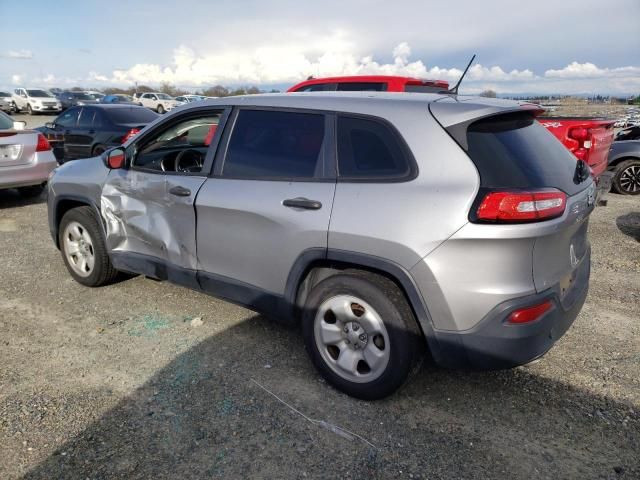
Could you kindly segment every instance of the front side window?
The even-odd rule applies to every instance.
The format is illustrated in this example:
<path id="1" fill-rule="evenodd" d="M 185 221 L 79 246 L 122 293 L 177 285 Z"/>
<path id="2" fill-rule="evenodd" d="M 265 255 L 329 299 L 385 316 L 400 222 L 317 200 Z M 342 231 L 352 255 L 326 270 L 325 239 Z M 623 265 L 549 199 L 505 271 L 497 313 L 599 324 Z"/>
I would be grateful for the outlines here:
<path id="1" fill-rule="evenodd" d="M 240 110 L 229 143 L 223 167 L 222 175 L 228 177 L 254 179 L 309 179 L 322 174 L 322 149 L 325 132 L 325 116 L 320 114 L 277 111 Z"/>
<path id="2" fill-rule="evenodd" d="M 337 124 L 337 138 L 338 168 L 339 176 L 343 178 L 361 179 L 374 178 L 400 178 L 408 176 L 411 172 L 411 166 L 397 133 L 384 123 L 376 120 L 352 117 L 339 116 Z"/>
<path id="3" fill-rule="evenodd" d="M 65 128 L 71 128 L 76 126 L 80 110 L 79 108 L 71 108 L 58 117 L 55 121 L 56 126 L 61 126 Z"/>
<path id="4" fill-rule="evenodd" d="M 207 151 L 215 136 L 223 111 L 206 112 L 196 117 L 192 116 L 171 124 L 166 128 L 150 138 L 143 140 L 142 144 L 138 145 L 138 151 L 132 163 L 133 168 L 170 173 L 201 173 L 203 167 Z"/>

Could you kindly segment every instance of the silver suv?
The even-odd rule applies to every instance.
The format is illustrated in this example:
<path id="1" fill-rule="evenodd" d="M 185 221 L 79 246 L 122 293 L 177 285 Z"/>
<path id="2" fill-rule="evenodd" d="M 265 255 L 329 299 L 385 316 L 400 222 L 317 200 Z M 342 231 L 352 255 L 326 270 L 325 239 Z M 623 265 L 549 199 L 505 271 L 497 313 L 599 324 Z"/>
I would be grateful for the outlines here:
<path id="1" fill-rule="evenodd" d="M 166 280 L 244 305 L 279 320 L 301 324 L 306 347 L 319 372 L 334 386 L 361 399 L 378 399 L 398 389 L 427 351 L 440 366 L 503 368 L 524 364 L 544 354 L 574 321 L 586 298 L 590 269 L 590 248 L 587 238 L 587 220 L 594 203 L 594 186 L 585 164 L 579 162 L 535 120 L 536 106 L 507 101 L 426 94 L 319 93 L 234 97 L 194 103 L 156 121 L 124 145 L 93 159 L 67 163 L 59 168 L 49 183 L 49 218 L 51 233 L 71 276 L 86 286 L 99 286 L 115 280 L 119 270 Z"/>

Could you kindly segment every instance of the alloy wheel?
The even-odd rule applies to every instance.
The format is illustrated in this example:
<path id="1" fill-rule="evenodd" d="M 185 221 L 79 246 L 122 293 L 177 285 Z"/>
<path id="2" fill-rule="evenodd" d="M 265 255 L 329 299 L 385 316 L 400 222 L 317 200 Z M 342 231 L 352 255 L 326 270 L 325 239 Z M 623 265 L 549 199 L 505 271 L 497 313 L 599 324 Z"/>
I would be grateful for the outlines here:
<path id="1" fill-rule="evenodd" d="M 640 192 L 640 165 L 631 165 L 624 170 L 620 175 L 619 180 L 619 184 L 622 190 L 626 193 L 635 194 Z"/>

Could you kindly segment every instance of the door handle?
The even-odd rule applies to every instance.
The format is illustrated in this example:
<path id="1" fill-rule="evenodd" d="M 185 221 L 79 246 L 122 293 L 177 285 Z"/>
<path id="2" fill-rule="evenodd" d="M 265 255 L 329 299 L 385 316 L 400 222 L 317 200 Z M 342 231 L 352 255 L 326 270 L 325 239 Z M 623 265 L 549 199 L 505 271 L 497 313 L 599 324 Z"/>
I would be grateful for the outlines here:
<path id="1" fill-rule="evenodd" d="M 169 193 L 176 196 L 181 196 L 185 197 L 191 195 L 191 190 L 181 186 L 175 186 L 171 188 L 170 187 Z"/>
<path id="2" fill-rule="evenodd" d="M 311 200 L 303 197 L 298 197 L 291 199 L 285 199 L 282 203 L 284 206 L 292 208 L 298 208 L 312 210 L 319 210 L 322 206 L 321 202 L 315 200 Z"/>

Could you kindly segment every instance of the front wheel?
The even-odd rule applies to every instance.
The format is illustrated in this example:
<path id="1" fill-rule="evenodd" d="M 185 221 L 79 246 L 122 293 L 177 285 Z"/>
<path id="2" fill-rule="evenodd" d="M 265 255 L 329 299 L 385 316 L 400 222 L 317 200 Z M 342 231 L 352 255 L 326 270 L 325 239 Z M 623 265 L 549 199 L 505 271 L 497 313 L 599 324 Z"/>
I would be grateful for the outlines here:
<path id="1" fill-rule="evenodd" d="M 76 281 L 86 286 L 95 287 L 111 283 L 117 276 L 118 272 L 112 265 L 108 256 L 104 240 L 97 216 L 91 207 L 78 207 L 66 212 L 62 219 L 59 229 L 59 244 L 63 259 L 70 274 Z"/>
<path id="2" fill-rule="evenodd" d="M 156 110 L 158 114 L 164 114 L 165 112 L 165 110 L 163 106 L 162 105 L 158 105 Z"/>
<path id="3" fill-rule="evenodd" d="M 305 305 L 303 323 L 303 334 L 306 347 L 315 366 L 326 380 L 340 390 L 352 396 L 367 400 L 374 400 L 388 396 L 402 386 L 424 353 L 424 343 L 412 313 L 401 291 L 389 280 L 372 275 L 362 276 L 339 274 L 324 280 L 312 289 Z"/>
<path id="4" fill-rule="evenodd" d="M 33 111 L 31 106 L 29 103 L 27 106 L 27 112 L 29 115 L 33 115 Z"/>
<path id="5" fill-rule="evenodd" d="M 615 190 L 619 193 L 626 195 L 640 195 L 640 160 L 636 159 L 631 159 L 621 162 L 616 168 L 613 183 Z"/>

